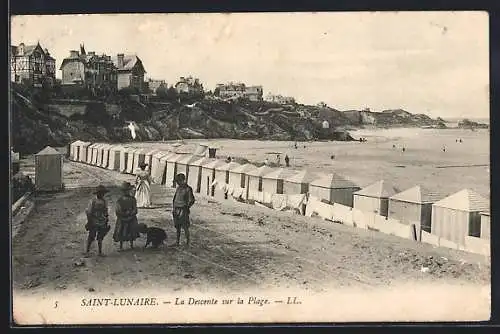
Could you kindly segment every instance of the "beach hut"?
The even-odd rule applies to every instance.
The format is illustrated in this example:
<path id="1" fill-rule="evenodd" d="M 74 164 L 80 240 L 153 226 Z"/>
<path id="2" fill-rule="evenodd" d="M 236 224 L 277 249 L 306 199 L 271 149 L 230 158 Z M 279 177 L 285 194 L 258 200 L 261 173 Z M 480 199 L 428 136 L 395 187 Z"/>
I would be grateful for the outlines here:
<path id="1" fill-rule="evenodd" d="M 151 171 L 153 159 L 153 155 L 158 152 L 160 152 L 160 150 L 156 149 L 146 149 L 144 162 L 148 164 L 148 167 Z"/>
<path id="2" fill-rule="evenodd" d="M 209 146 L 209 144 L 201 143 L 196 148 L 193 154 L 199 157 L 203 157 L 207 155 L 208 150 Z"/>
<path id="3" fill-rule="evenodd" d="M 201 184 L 202 166 L 214 160 L 206 157 L 198 157 L 198 160 L 194 161 L 193 162 L 189 164 L 188 171 L 189 176 L 188 181 L 188 185 L 192 187 L 194 193 L 199 193 L 201 188 Z"/>
<path id="4" fill-rule="evenodd" d="M 78 161 L 79 157 L 79 151 L 82 141 L 78 140 L 73 142 L 70 144 L 70 159 L 74 161 Z"/>
<path id="5" fill-rule="evenodd" d="M 63 189 L 63 154 L 51 147 L 47 146 L 35 155 L 35 189 L 38 191 L 57 191 Z"/>
<path id="6" fill-rule="evenodd" d="M 165 180 L 164 179 L 165 175 L 166 163 L 166 157 L 173 154 L 174 153 L 161 151 L 157 152 L 152 155 L 152 160 L 150 168 L 151 173 L 151 177 L 154 183 L 160 184 L 164 184 Z"/>
<path id="7" fill-rule="evenodd" d="M 134 160 L 133 165 L 132 174 L 136 174 L 140 164 L 141 163 L 145 162 L 145 156 L 149 149 L 139 148 L 138 149 L 134 151 Z"/>
<path id="8" fill-rule="evenodd" d="M 229 184 L 229 175 L 230 171 L 240 166 L 241 165 L 235 162 L 229 162 L 231 163 L 226 163 L 222 165 L 217 166 L 214 170 L 215 170 L 214 179 L 218 182 L 215 188 L 214 193 L 214 197 L 218 199 L 227 199 L 228 197 L 226 192 L 221 190 L 221 186 Z"/>
<path id="9" fill-rule="evenodd" d="M 111 147 L 111 145 L 107 144 L 103 144 L 101 148 L 101 154 L 100 163 L 97 165 L 102 168 L 107 168 L 109 161 L 109 151 Z"/>
<path id="10" fill-rule="evenodd" d="M 102 143 L 97 147 L 97 151 L 96 166 L 101 167 L 103 163 L 104 153 L 104 151 L 107 146 L 107 144 Z"/>
<path id="11" fill-rule="evenodd" d="M 388 213 L 388 206 L 389 198 L 400 191 L 399 189 L 390 183 L 384 180 L 381 180 L 353 193 L 354 208 L 364 212 L 376 214 L 387 217 Z"/>
<path id="12" fill-rule="evenodd" d="M 431 233 L 435 235 L 463 246 L 465 246 L 465 236 L 480 237 L 481 229 L 481 217 L 480 212 L 489 211 L 489 201 L 475 192 L 469 189 L 464 189 L 437 202 L 432 205 L 432 216 Z"/>
<path id="13" fill-rule="evenodd" d="M 91 164 L 93 159 L 94 151 L 94 147 L 100 144 L 98 143 L 93 143 L 87 147 L 87 151 L 86 160 L 85 162 L 88 164 Z"/>
<path id="14" fill-rule="evenodd" d="M 265 165 L 255 169 L 248 172 L 247 171 L 248 183 L 248 188 L 247 193 L 253 192 L 258 192 L 263 191 L 263 180 L 262 176 L 270 173 L 275 170 L 274 169 Z"/>
<path id="15" fill-rule="evenodd" d="M 279 168 L 272 171 L 262 176 L 262 191 L 272 194 L 284 194 L 284 183 L 285 179 L 289 178 L 297 174 L 297 172 L 293 170 L 283 168 Z"/>
<path id="16" fill-rule="evenodd" d="M 402 192 L 395 194 L 389 198 L 388 214 L 388 218 L 392 218 L 401 221 L 401 223 L 409 225 L 414 222 L 419 222 L 422 230 L 431 233 L 432 204 L 434 203 L 445 197 L 445 196 L 438 192 L 435 192 L 417 185 Z"/>
<path id="17" fill-rule="evenodd" d="M 125 173 L 132 174 L 134 173 L 135 161 L 136 157 L 137 157 L 135 153 L 141 149 L 135 148 L 130 148 L 126 151 L 128 151 L 128 159 L 126 169 Z"/>
<path id="18" fill-rule="evenodd" d="M 120 167 L 120 153 L 123 148 L 123 146 L 117 145 L 110 145 L 110 147 L 108 151 L 108 161 L 107 168 L 111 170 L 119 171 Z"/>
<path id="19" fill-rule="evenodd" d="M 176 187 L 175 178 L 176 175 L 178 174 L 177 169 L 177 161 L 178 161 L 186 157 L 186 155 L 184 154 L 174 154 L 167 157 L 166 162 L 166 173 L 165 184 L 169 187 Z"/>
<path id="20" fill-rule="evenodd" d="M 480 237 L 483 239 L 490 239 L 491 227 L 490 211 L 485 211 L 480 213 L 481 217 L 481 230 Z"/>
<path id="21" fill-rule="evenodd" d="M 99 143 L 94 146 L 93 145 L 92 151 L 92 155 L 91 164 L 95 166 L 99 165 L 98 164 L 99 157 L 101 152 L 100 150 L 103 144 L 101 143 Z"/>
<path id="22" fill-rule="evenodd" d="M 305 170 L 299 172 L 296 174 L 289 177 L 284 180 L 284 193 L 292 195 L 297 194 L 305 194 L 309 192 L 310 183 L 318 179 L 323 175 L 319 173 L 309 172 L 311 171 Z"/>
<path id="23" fill-rule="evenodd" d="M 189 182 L 189 168 L 190 164 L 197 160 L 201 159 L 200 158 L 199 156 L 192 155 L 188 154 L 190 155 L 186 155 L 181 159 L 180 159 L 176 162 L 177 164 L 177 174 L 182 173 L 186 176 L 186 181 Z"/>
<path id="24" fill-rule="evenodd" d="M 207 164 L 202 165 L 202 171 L 201 180 L 200 193 L 209 196 L 214 196 L 215 190 L 215 186 L 212 185 L 215 180 L 215 170 L 216 168 L 226 164 L 224 161 L 216 159 L 210 159 L 210 162 L 206 163 Z"/>
<path id="25" fill-rule="evenodd" d="M 310 195 L 318 198 L 323 201 L 333 204 L 335 203 L 350 207 L 353 207 L 353 194 L 362 189 L 357 184 L 346 178 L 336 173 L 329 173 L 318 178 L 312 181 L 309 186 L 309 191 Z"/>
<path id="26" fill-rule="evenodd" d="M 86 142 L 82 141 L 78 146 L 79 146 L 78 153 L 78 161 L 83 162 L 87 162 L 88 151 L 89 151 L 88 149 L 91 144 L 90 142 Z"/>
<path id="27" fill-rule="evenodd" d="M 246 191 L 243 192 L 242 198 L 246 200 L 248 197 L 248 178 L 247 173 L 258 168 L 256 166 L 248 163 L 238 166 L 229 172 L 229 184 L 235 187 L 245 188 Z"/>
<path id="28" fill-rule="evenodd" d="M 122 173 L 126 173 L 128 163 L 129 159 L 133 159 L 131 158 L 133 157 L 129 156 L 129 152 L 130 148 L 126 146 L 121 146 L 120 151 L 120 156 L 119 171 Z"/>

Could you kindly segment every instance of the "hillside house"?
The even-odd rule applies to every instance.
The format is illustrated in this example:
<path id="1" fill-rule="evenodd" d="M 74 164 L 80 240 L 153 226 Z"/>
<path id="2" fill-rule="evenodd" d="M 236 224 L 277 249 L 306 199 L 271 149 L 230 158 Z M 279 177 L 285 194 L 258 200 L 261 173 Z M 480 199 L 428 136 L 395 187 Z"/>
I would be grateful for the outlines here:
<path id="1" fill-rule="evenodd" d="M 262 86 L 247 86 L 243 83 L 236 83 L 230 82 L 226 84 L 217 84 L 215 91 L 215 95 L 219 97 L 224 99 L 241 98 L 246 98 L 251 101 L 262 101 L 263 97 L 263 90 Z"/>
<path id="2" fill-rule="evenodd" d="M 198 78 L 194 78 L 191 76 L 187 76 L 189 77 L 180 77 L 179 81 L 175 84 L 175 88 L 179 94 L 202 94 L 204 91 L 203 85 L 200 82 Z"/>
<path id="3" fill-rule="evenodd" d="M 94 52 L 86 52 L 84 46 L 85 45 L 80 45 L 80 51 L 74 50 L 70 50 L 70 56 L 64 59 L 63 60 L 60 69 L 62 72 L 62 85 L 79 85 L 84 86 L 90 89 L 99 89 L 107 91 L 115 91 L 117 84 L 117 77 L 116 68 L 113 63 L 110 56 L 104 54 L 98 55 Z"/>
<path id="4" fill-rule="evenodd" d="M 55 59 L 52 57 L 47 49 L 43 49 L 39 42 L 35 45 L 26 45 L 20 42 L 19 46 L 11 46 L 10 51 L 11 77 L 11 81 L 18 83 L 28 80 L 30 82 L 36 87 L 41 87 L 43 82 L 47 82 L 52 85 L 55 81 Z"/>
<path id="5" fill-rule="evenodd" d="M 137 89 L 142 92 L 145 87 L 144 80 L 144 76 L 146 72 L 142 62 L 140 58 L 136 55 L 126 55 L 121 53 L 116 55 L 118 56 L 112 60 L 117 69 L 117 88 L 118 90 L 129 87 Z"/>
<path id="6" fill-rule="evenodd" d="M 266 96 L 265 101 L 281 104 L 283 105 L 288 104 L 295 104 L 296 102 L 294 98 L 292 97 L 284 96 L 277 94 L 279 95 L 275 95 L 270 93 Z"/>

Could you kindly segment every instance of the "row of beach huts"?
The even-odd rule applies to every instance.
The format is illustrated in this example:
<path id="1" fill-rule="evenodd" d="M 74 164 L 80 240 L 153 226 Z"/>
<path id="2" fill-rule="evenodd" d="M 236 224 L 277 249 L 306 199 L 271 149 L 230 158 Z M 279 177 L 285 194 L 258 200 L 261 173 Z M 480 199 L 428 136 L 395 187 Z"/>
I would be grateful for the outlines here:
<path id="1" fill-rule="evenodd" d="M 489 255 L 490 247 L 490 224 L 489 201 L 469 188 L 448 195 L 430 191 L 418 185 L 403 191 L 384 179 L 363 188 L 337 173 L 320 173 L 265 166 L 258 167 L 250 163 L 240 164 L 207 156 L 207 147 L 202 145 L 192 153 L 181 153 L 173 146 L 160 149 L 137 148 L 130 145 L 116 145 L 75 141 L 69 146 L 69 156 L 71 160 L 89 164 L 123 173 L 134 174 L 141 162 L 147 163 L 154 183 L 175 187 L 174 176 L 179 173 L 185 173 L 188 183 L 196 193 L 218 199 L 239 201 L 284 211 L 289 210 L 308 216 L 319 216 L 325 219 L 351 226 L 374 230 L 439 246 Z"/>

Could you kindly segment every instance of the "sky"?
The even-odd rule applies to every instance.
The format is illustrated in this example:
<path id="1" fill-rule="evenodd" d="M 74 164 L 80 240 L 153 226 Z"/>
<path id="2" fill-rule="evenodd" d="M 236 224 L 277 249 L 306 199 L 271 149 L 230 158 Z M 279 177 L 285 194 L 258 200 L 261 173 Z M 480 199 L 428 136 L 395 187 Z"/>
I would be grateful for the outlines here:
<path id="1" fill-rule="evenodd" d="M 11 45 L 34 44 L 38 42 L 56 58 L 57 76 L 62 77 L 59 68 L 62 60 L 84 43 L 86 51 L 114 56 L 118 53 L 135 54 L 144 62 L 147 78 L 164 79 L 170 85 L 175 84 L 179 77 L 191 75 L 200 78 L 206 90 L 213 90 L 216 84 L 231 81 L 243 82 L 248 85 L 263 85 L 264 92 L 295 97 L 299 103 L 316 104 L 322 101 L 339 110 L 369 108 L 373 111 L 401 108 L 413 113 L 425 113 L 432 117 L 459 118 L 489 118 L 489 45 L 488 16 L 486 12 L 339 12 L 330 13 L 134 14 L 31 16 L 15 16 L 11 18 Z"/>

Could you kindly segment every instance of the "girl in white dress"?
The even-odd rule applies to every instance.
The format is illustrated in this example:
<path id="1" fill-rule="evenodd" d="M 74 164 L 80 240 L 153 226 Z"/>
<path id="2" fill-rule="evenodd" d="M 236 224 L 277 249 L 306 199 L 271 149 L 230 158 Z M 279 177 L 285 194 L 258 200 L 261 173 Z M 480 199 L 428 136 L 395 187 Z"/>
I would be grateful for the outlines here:
<path id="1" fill-rule="evenodd" d="M 135 187 L 136 189 L 135 196 L 137 203 L 137 207 L 142 208 L 147 208 L 151 207 L 151 177 L 148 170 L 146 170 L 147 164 L 143 162 L 139 165 L 140 169 L 137 173 L 136 178 Z"/>

